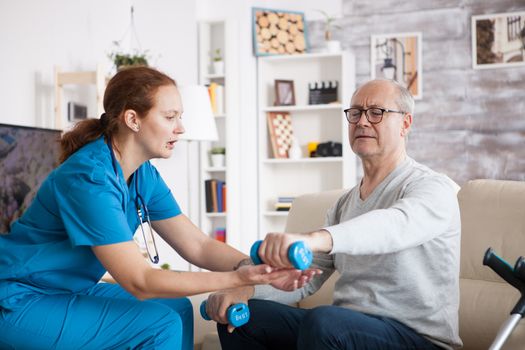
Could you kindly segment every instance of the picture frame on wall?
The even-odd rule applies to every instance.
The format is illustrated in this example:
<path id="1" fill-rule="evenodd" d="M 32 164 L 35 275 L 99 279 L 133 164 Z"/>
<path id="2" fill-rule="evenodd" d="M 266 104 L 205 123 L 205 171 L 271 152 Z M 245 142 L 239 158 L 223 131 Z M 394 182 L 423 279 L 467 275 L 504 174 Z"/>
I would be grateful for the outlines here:
<path id="1" fill-rule="evenodd" d="M 293 80 L 275 80 L 274 84 L 275 86 L 275 99 L 274 106 L 291 106 L 295 105 L 295 101 L 294 82 Z"/>
<path id="2" fill-rule="evenodd" d="M 472 36 L 472 63 L 473 69 L 479 69 L 496 68 L 525 65 L 525 12 L 511 12 L 505 13 L 472 16 L 471 24 Z"/>
<path id="3" fill-rule="evenodd" d="M 308 44 L 306 32 L 306 24 L 303 12 L 289 11 L 259 8 L 252 8 L 252 29 L 254 52 L 255 56 L 302 54 L 308 51 Z"/>
<path id="4" fill-rule="evenodd" d="M 408 89 L 415 99 L 421 99 L 423 95 L 422 70 L 422 35 L 420 32 L 403 33 L 371 35 L 371 79 L 382 78 L 395 80 Z"/>

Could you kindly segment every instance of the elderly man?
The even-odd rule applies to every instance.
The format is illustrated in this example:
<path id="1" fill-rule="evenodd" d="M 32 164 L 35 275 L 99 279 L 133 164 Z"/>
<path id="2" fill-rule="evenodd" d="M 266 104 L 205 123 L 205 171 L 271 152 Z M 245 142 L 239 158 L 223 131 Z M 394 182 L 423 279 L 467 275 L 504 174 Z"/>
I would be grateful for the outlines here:
<path id="1" fill-rule="evenodd" d="M 251 287 L 220 292 L 211 296 L 208 303 L 209 313 L 219 322 L 218 329 L 223 349 L 452 349 L 462 346 L 458 333 L 460 226 L 459 208 L 456 196 L 458 188 L 453 181 L 408 157 L 406 151 L 406 140 L 412 124 L 414 104 L 413 98 L 405 88 L 392 80 L 372 80 L 359 88 L 353 95 L 350 107 L 345 112 L 349 125 L 348 132 L 351 149 L 361 158 L 364 174 L 359 184 L 341 197 L 327 215 L 326 227 L 318 231 L 304 234 L 269 233 L 260 247 L 259 254 L 264 262 L 277 267 L 290 267 L 286 252 L 292 242 L 304 240 L 316 254 L 313 265 L 324 271 L 304 287 L 288 294 L 267 288 Z M 336 269 L 341 275 L 334 289 L 334 305 L 305 310 L 262 299 L 291 303 L 314 293 Z M 230 326 L 226 326 L 225 311 L 229 304 L 248 301 L 252 317 L 248 324 L 235 330 Z"/>

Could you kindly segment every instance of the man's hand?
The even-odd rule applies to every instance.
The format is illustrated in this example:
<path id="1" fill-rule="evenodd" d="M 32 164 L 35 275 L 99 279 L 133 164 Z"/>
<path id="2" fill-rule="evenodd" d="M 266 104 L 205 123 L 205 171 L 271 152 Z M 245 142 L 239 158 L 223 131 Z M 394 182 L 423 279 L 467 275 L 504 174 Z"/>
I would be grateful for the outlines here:
<path id="1" fill-rule="evenodd" d="M 229 325 L 226 314 L 228 307 L 235 304 L 240 303 L 248 304 L 248 300 L 254 295 L 254 287 L 250 286 L 219 291 L 210 295 L 208 298 L 206 306 L 206 311 L 209 317 L 219 323 L 224 324 L 228 324 L 227 328 L 229 333 L 232 333 L 235 328 L 231 325 Z"/>
<path id="2" fill-rule="evenodd" d="M 324 230 L 320 230 L 306 234 L 284 233 L 268 233 L 264 240 L 259 247 L 258 254 L 263 262 L 273 267 L 284 268 L 288 268 L 292 267 L 291 263 L 288 258 L 288 250 L 293 243 L 299 241 L 304 241 L 307 246 L 314 252 L 321 252 L 326 253 L 332 250 L 333 243 L 330 233 Z"/>

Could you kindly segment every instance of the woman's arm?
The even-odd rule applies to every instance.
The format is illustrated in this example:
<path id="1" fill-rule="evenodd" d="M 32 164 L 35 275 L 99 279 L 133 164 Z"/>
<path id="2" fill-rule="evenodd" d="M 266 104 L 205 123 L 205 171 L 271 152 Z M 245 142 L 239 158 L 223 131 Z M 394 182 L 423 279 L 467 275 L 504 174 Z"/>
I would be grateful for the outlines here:
<path id="1" fill-rule="evenodd" d="M 92 247 L 94 253 L 102 264 L 119 284 L 130 293 L 139 299 L 182 297 L 212 291 L 242 286 L 261 284 L 266 284 L 289 274 L 289 271 L 273 271 L 268 265 L 248 266 L 242 267 L 236 271 L 224 272 L 176 272 L 152 268 L 146 261 L 140 252 L 138 246 L 132 241 Z"/>
<path id="2" fill-rule="evenodd" d="M 185 215 L 182 214 L 171 218 L 152 222 L 154 230 L 173 248 L 185 259 L 191 263 L 205 269 L 216 271 L 232 271 L 235 266 L 242 260 L 248 258 L 246 255 L 226 244 L 211 238 L 205 234 L 188 219 Z"/>

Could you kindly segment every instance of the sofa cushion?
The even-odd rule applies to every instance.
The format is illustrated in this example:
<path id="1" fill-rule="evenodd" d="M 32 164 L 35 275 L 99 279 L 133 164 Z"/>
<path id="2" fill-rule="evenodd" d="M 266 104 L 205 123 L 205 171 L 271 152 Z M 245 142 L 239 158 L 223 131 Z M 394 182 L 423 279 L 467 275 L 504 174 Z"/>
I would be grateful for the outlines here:
<path id="1" fill-rule="evenodd" d="M 461 216 L 462 231 L 461 254 L 461 269 L 460 276 L 464 278 L 503 282 L 490 268 L 482 265 L 483 256 L 488 247 L 492 247 L 498 255 L 506 259 L 513 265 L 518 256 L 525 255 L 525 182 L 492 180 L 473 180 L 463 186 L 458 194 Z"/>
<path id="2" fill-rule="evenodd" d="M 339 197 L 347 191 L 344 190 L 335 190 L 303 195 L 298 197 L 294 200 L 286 222 L 285 232 L 300 233 L 310 232 L 323 227 L 328 209 L 333 206 Z"/>
<path id="3" fill-rule="evenodd" d="M 525 255 L 525 182 L 493 180 L 473 180 L 464 185 L 458 194 L 461 215 L 462 231 L 460 285 L 460 336 L 464 343 L 464 349 L 487 349 L 495 338 L 498 330 L 518 300 L 519 292 L 504 281 L 488 267 L 482 264 L 484 254 L 488 247 L 494 248 L 495 252 L 513 265 L 518 256 Z M 516 328 L 504 349 L 525 349 L 525 322 L 521 322 Z"/>

